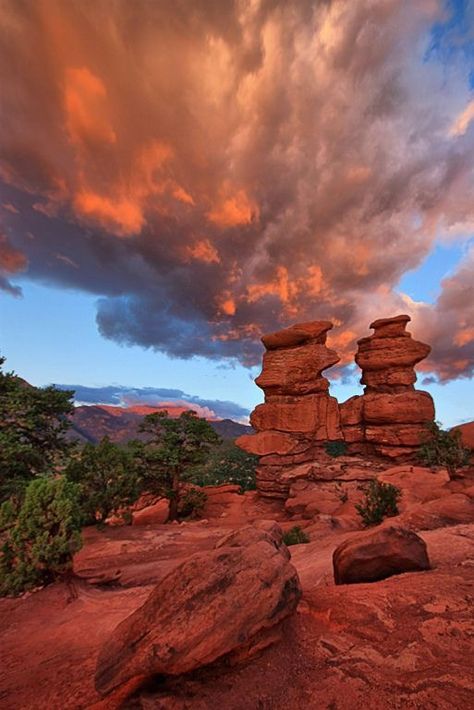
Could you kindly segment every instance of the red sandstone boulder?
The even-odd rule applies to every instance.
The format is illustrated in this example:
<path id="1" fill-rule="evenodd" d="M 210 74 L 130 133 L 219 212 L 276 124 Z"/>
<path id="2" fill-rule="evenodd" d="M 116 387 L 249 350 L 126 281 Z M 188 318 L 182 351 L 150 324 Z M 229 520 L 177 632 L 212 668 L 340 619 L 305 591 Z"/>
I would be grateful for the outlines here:
<path id="1" fill-rule="evenodd" d="M 214 551 L 195 555 L 180 565 L 158 584 L 143 606 L 119 624 L 101 650 L 97 663 L 96 676 L 96 688 L 101 694 L 120 693 L 122 687 L 132 687 L 155 675 L 177 675 L 191 671 L 229 654 L 239 652 L 253 643 L 260 644 L 262 636 L 295 611 L 301 595 L 301 588 L 296 571 L 289 561 L 289 552 L 281 541 L 281 531 L 273 524 L 260 529 L 248 527 L 231 534 L 219 542 Z"/>
<path id="2" fill-rule="evenodd" d="M 467 495 L 460 493 L 453 493 L 418 505 L 408 509 L 400 518 L 403 524 L 413 529 L 420 530 L 429 530 L 456 524 L 474 522 L 474 500 Z"/>
<path id="3" fill-rule="evenodd" d="M 363 397 L 359 395 L 355 395 L 340 405 L 340 413 L 341 425 L 345 427 L 353 425 L 357 425 L 362 422 L 363 406 Z"/>
<path id="4" fill-rule="evenodd" d="M 370 424 L 406 424 L 427 422 L 434 420 L 434 404 L 430 394 L 422 391 L 408 391 L 401 393 L 371 393 L 363 396 L 363 421 Z"/>
<path id="5" fill-rule="evenodd" d="M 322 371 L 338 362 L 339 358 L 336 352 L 328 348 L 323 344 L 310 342 L 300 347 L 271 350 L 265 353 L 263 357 L 263 367 L 261 375 L 255 380 L 256 384 L 268 394 L 299 395 L 328 391 L 329 382 L 321 376 Z"/>
<path id="6" fill-rule="evenodd" d="M 365 439 L 369 442 L 386 446 L 405 447 L 418 447 L 429 437 L 429 433 L 424 425 L 418 424 L 387 424 L 376 426 L 365 426 Z"/>
<path id="7" fill-rule="evenodd" d="M 430 569 L 430 565 L 425 542 L 414 532 L 398 527 L 391 526 L 353 536 L 339 545 L 333 553 L 333 565 L 335 584 L 346 584 L 366 582 L 372 582 L 405 572 L 422 571 Z"/>
<path id="8" fill-rule="evenodd" d="M 372 322 L 369 327 L 375 331 L 372 337 L 383 337 L 406 336 L 406 324 L 411 321 L 410 316 L 403 314 L 394 317 L 378 319 Z"/>
<path id="9" fill-rule="evenodd" d="M 235 440 L 235 444 L 246 452 L 262 456 L 270 454 L 274 454 L 283 455 L 307 448 L 308 443 L 300 445 L 298 439 L 289 434 L 272 430 L 258 432 L 255 434 L 248 434 L 240 436 Z"/>
<path id="10" fill-rule="evenodd" d="M 264 335 L 261 340 L 267 350 L 271 350 L 279 348 L 286 348 L 300 345 L 309 341 L 314 340 L 320 343 L 326 343 L 326 333 L 334 326 L 330 321 L 315 321 L 313 322 L 301 323 L 271 334 Z"/>
<path id="11" fill-rule="evenodd" d="M 380 370 L 368 370 L 364 372 L 360 381 L 363 384 L 367 386 L 368 390 L 374 389 L 380 391 L 403 391 L 407 389 L 413 389 L 413 386 L 417 379 L 416 374 L 412 367 L 400 367 Z"/>
<path id="12" fill-rule="evenodd" d="M 355 357 L 356 362 L 360 366 L 362 370 L 377 370 L 393 368 L 413 367 L 417 363 L 427 357 L 431 350 L 430 346 L 412 339 L 407 332 L 404 336 L 377 338 L 371 336 L 358 341 L 358 351 Z"/>
<path id="13" fill-rule="evenodd" d="M 469 422 L 453 427 L 452 431 L 459 431 L 461 434 L 461 442 L 464 447 L 468 448 L 472 451 L 474 451 L 474 422 Z"/>
<path id="14" fill-rule="evenodd" d="M 169 511 L 169 500 L 163 498 L 154 504 L 132 513 L 132 525 L 138 525 L 163 524 L 167 522 Z"/>
<path id="15" fill-rule="evenodd" d="M 258 405 L 252 413 L 250 419 L 251 425 L 258 430 L 273 430 L 311 434 L 313 440 L 337 440 L 342 438 L 340 427 L 338 402 L 335 398 L 324 395 L 310 395 L 302 397 L 272 397 L 270 401 L 262 405 Z"/>

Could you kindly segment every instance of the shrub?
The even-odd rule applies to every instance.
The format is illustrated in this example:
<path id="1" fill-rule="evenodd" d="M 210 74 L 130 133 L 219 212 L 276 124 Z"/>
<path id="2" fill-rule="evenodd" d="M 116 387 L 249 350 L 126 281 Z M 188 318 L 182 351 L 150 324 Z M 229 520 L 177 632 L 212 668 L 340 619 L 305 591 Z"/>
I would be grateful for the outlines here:
<path id="1" fill-rule="evenodd" d="M 456 473 L 457 468 L 468 464 L 470 456 L 470 450 L 462 446 L 461 437 L 461 433 L 459 430 L 451 431 L 442 430 L 439 422 L 432 422 L 427 426 L 429 433 L 429 437 L 425 443 L 421 446 L 418 453 L 420 461 L 429 467 L 442 466 L 446 467 L 450 478 L 454 478 Z"/>
<path id="2" fill-rule="evenodd" d="M 289 546 L 299 544 L 309 543 L 310 541 L 308 536 L 299 526 L 295 526 L 283 534 L 283 541 L 286 546 Z"/>
<path id="3" fill-rule="evenodd" d="M 204 463 L 193 471 L 191 480 L 198 485 L 220 485 L 228 483 L 239 485 L 243 491 L 256 489 L 256 468 L 259 458 L 242 450 L 232 441 L 226 441 L 212 450 Z"/>
<path id="4" fill-rule="evenodd" d="M 345 441 L 340 440 L 338 441 L 327 441 L 325 444 L 325 450 L 327 454 L 333 457 L 337 457 L 341 456 L 346 455 L 347 451 L 347 447 Z"/>
<path id="5" fill-rule="evenodd" d="M 81 548 L 80 521 L 80 511 L 77 499 L 77 487 L 63 478 L 38 478 L 30 483 L 26 489 L 25 496 L 15 523 L 4 533 L 0 555 L 0 595 L 15 595 L 37 586 L 49 583 L 58 577 L 65 575 L 71 570 L 73 554 Z"/>
<path id="6" fill-rule="evenodd" d="M 180 498 L 178 509 L 178 518 L 197 518 L 201 516 L 208 497 L 205 492 L 196 488 L 189 488 Z"/>
<path id="7" fill-rule="evenodd" d="M 391 517 L 398 514 L 398 507 L 397 503 L 401 496 L 401 490 L 391 484 L 380 482 L 377 480 L 372 480 L 365 488 L 365 499 L 362 503 L 355 506 L 357 511 L 361 517 L 365 526 L 377 525 L 382 522 L 385 517 Z"/>
<path id="8" fill-rule="evenodd" d="M 114 510 L 126 508 L 137 500 L 140 491 L 137 465 L 130 450 L 120 447 L 104 437 L 98 445 L 86 444 L 78 456 L 70 461 L 65 471 L 66 477 L 79 485 L 80 500 L 84 525 L 97 522 L 101 525 Z"/>

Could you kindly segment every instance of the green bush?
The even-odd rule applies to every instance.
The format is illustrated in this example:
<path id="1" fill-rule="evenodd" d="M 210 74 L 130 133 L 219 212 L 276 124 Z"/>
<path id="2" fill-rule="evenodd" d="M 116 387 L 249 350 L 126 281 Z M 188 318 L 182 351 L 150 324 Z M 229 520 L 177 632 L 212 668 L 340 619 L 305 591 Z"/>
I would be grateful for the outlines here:
<path id="1" fill-rule="evenodd" d="M 398 514 L 398 501 L 401 496 L 401 490 L 391 484 L 380 482 L 376 479 L 369 482 L 365 489 L 365 498 L 363 502 L 355 506 L 357 511 L 362 518 L 363 524 L 366 526 L 376 525 L 382 522 L 385 517 L 391 517 Z"/>
<path id="2" fill-rule="evenodd" d="M 295 526 L 283 534 L 283 541 L 286 546 L 308 543 L 311 541 L 308 536 L 299 526 Z"/>
<path id="3" fill-rule="evenodd" d="M 189 488 L 180 498 L 178 508 L 178 518 L 198 518 L 202 516 L 202 513 L 208 498 L 207 494 L 203 491 L 196 488 Z"/>
<path id="4" fill-rule="evenodd" d="M 259 458 L 244 451 L 235 445 L 233 441 L 225 441 L 210 451 L 206 461 L 192 472 L 191 480 L 194 484 L 205 486 L 216 486 L 229 483 L 239 485 L 243 491 L 256 489 L 256 468 Z"/>
<path id="5" fill-rule="evenodd" d="M 347 447 L 345 441 L 340 440 L 338 441 L 327 441 L 325 444 L 325 450 L 327 454 L 333 457 L 337 457 L 346 455 L 347 451 Z"/>
<path id="6" fill-rule="evenodd" d="M 462 446 L 460 430 L 446 431 L 442 429 L 439 422 L 431 422 L 427 427 L 429 434 L 427 440 L 420 448 L 418 453 L 420 462 L 429 467 L 440 466 L 445 466 L 451 479 L 454 478 L 458 468 L 468 464 L 470 457 L 470 450 Z"/>
<path id="7" fill-rule="evenodd" d="M 110 441 L 108 437 L 104 437 L 98 445 L 86 444 L 78 455 L 70 461 L 65 471 L 66 478 L 79 485 L 80 501 L 84 524 L 98 523 L 102 524 L 115 510 L 124 509 L 126 517 L 126 508 L 136 501 L 140 492 L 138 469 L 132 453 L 129 449 L 123 448 Z"/>
<path id="8" fill-rule="evenodd" d="M 0 554 L 0 596 L 15 595 L 40 585 L 46 584 L 68 573 L 72 566 L 72 555 L 81 548 L 80 521 L 80 511 L 77 498 L 77 486 L 63 478 L 38 478 L 28 485 L 17 519 L 2 535 L 2 544 Z"/>

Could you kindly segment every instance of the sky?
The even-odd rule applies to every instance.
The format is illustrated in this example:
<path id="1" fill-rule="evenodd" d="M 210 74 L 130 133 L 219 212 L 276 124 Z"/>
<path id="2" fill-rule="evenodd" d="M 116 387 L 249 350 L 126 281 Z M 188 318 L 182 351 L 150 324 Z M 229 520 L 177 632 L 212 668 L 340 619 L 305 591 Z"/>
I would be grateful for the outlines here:
<path id="1" fill-rule="evenodd" d="M 181 402 L 208 416 L 227 416 L 242 421 L 263 396 L 253 382 L 262 358 L 261 334 L 302 321 L 327 319 L 335 323 L 328 342 L 341 356 L 340 366 L 329 372 L 331 390 L 341 401 L 361 390 L 353 363 L 357 339 L 368 334 L 371 320 L 408 312 L 413 336 L 433 346 L 429 358 L 418 366 L 419 384 L 434 395 L 438 418 L 447 426 L 474 419 L 474 2 L 469 1 L 329 0 L 196 0 L 192 3 L 167 0 L 3 0 L 0 9 L 0 348 L 8 366 L 37 386 L 52 383 L 75 388 L 78 401 L 116 404 Z"/>

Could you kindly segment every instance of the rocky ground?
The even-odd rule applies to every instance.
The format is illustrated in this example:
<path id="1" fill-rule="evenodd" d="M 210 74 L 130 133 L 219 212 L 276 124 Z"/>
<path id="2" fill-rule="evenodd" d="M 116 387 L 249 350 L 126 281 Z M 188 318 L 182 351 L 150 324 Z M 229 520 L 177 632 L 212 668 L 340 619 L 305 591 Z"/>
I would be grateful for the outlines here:
<path id="1" fill-rule="evenodd" d="M 279 520 L 285 529 L 299 523 L 310 533 L 311 543 L 291 547 L 292 560 L 302 584 L 303 596 L 296 614 L 282 623 L 279 641 L 242 665 L 222 661 L 173 680 L 159 678 L 124 701 L 122 708 L 164 709 L 291 710 L 307 708 L 341 710 L 360 708 L 450 709 L 471 707 L 474 699 L 474 673 L 471 654 L 474 643 L 474 471 L 466 471 L 461 481 L 449 482 L 445 473 L 417 470 L 416 482 L 411 470 L 399 466 L 381 475 L 404 489 L 400 516 L 389 521 L 417 531 L 426 543 L 433 568 L 428 571 L 401 574 L 379 582 L 336 586 L 333 581 L 332 552 L 341 542 L 358 533 L 358 517 L 342 506 L 339 515 L 317 514 L 304 518 L 297 507 L 290 513 L 281 501 L 262 501 L 254 492 L 241 497 L 230 489 L 211 491 L 205 521 L 183 524 L 164 525 L 142 517 L 146 524 L 85 531 L 85 545 L 74 561 L 78 580 L 72 588 L 59 583 L 19 599 L 0 600 L 1 630 L 0 707 L 5 710 L 51 710 L 119 707 L 115 701 L 102 700 L 93 685 L 98 652 L 115 627 L 142 604 L 161 579 L 196 552 L 210 552 L 221 537 L 230 531 L 262 519 Z"/>

